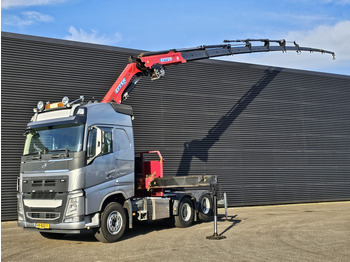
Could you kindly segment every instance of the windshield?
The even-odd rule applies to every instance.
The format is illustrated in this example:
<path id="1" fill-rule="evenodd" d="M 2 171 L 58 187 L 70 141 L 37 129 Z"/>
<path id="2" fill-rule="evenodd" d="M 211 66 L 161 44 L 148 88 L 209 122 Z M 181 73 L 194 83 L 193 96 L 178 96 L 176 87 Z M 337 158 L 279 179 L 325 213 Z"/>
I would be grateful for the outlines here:
<path id="1" fill-rule="evenodd" d="M 71 152 L 75 152 L 82 151 L 83 147 L 84 125 L 82 124 L 69 124 L 67 125 L 56 125 L 30 129 L 26 135 L 26 139 L 25 144 L 23 155 L 27 155 L 39 153 L 44 154 L 52 152 L 63 151 L 67 150 Z"/>

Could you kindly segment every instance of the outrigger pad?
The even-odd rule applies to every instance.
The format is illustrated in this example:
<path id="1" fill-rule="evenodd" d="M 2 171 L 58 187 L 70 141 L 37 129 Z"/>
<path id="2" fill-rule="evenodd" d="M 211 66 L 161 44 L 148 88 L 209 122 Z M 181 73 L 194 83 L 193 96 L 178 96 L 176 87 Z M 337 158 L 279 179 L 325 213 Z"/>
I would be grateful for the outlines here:
<path id="1" fill-rule="evenodd" d="M 226 239 L 226 236 L 218 235 L 219 234 L 214 234 L 211 236 L 207 236 L 206 239 L 213 240 L 217 240 Z"/>

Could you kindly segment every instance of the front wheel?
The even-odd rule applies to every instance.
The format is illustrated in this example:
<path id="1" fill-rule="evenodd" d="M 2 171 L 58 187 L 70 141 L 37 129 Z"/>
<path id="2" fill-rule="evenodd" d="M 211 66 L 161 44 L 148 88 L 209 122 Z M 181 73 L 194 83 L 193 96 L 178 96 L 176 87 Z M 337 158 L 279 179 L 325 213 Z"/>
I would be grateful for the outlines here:
<path id="1" fill-rule="evenodd" d="M 179 208 L 179 212 L 178 216 L 175 216 L 174 219 L 175 226 L 178 227 L 183 228 L 191 226 L 193 222 L 194 214 L 193 204 L 191 200 L 189 198 L 185 197 L 180 201 Z"/>
<path id="2" fill-rule="evenodd" d="M 101 215 L 101 225 L 97 232 L 95 233 L 95 237 L 98 241 L 106 243 L 116 242 L 118 240 L 122 237 L 126 229 L 126 215 L 124 209 L 121 204 L 114 202 L 108 204 L 104 210 Z"/>

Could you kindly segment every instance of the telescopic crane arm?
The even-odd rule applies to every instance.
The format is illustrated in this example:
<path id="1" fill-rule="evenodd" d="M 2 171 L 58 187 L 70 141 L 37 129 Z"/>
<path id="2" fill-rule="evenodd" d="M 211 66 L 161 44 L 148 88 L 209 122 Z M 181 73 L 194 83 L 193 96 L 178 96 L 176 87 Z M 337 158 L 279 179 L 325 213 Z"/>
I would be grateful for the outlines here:
<path id="1" fill-rule="evenodd" d="M 128 96 L 139 80 L 144 76 L 150 76 L 152 80 L 160 79 L 165 73 L 164 67 L 197 60 L 206 59 L 223 56 L 261 52 L 280 51 L 285 52 L 291 50 L 299 53 L 302 51 L 317 52 L 331 54 L 335 60 L 335 53 L 327 50 L 299 46 L 296 42 L 288 42 L 284 40 L 254 39 L 247 39 L 245 40 L 224 40 L 225 44 L 217 45 L 207 45 L 191 48 L 166 50 L 162 51 L 141 53 L 137 56 L 131 56 L 129 59 L 129 63 L 107 93 L 101 102 L 105 103 L 114 102 L 121 104 Z M 252 45 L 252 42 L 262 42 L 265 44 L 258 46 Z M 287 43 L 292 43 L 292 45 L 287 45 Z M 272 42 L 276 45 L 271 45 Z"/>

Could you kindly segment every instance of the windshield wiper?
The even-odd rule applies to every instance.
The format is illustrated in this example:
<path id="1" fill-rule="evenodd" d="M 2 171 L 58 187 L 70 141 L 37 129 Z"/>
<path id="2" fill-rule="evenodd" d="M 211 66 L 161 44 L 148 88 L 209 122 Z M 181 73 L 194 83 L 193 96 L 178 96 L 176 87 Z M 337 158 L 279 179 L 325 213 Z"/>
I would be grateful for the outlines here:
<path id="1" fill-rule="evenodd" d="M 64 151 L 66 153 L 66 157 L 69 157 L 69 150 L 66 148 L 62 149 L 60 149 L 48 150 L 48 152 L 59 152 Z"/>
<path id="2" fill-rule="evenodd" d="M 41 151 L 37 151 L 38 155 L 39 156 L 33 156 L 32 159 L 34 160 L 38 160 L 42 158 L 41 154 L 42 156 Z"/>

